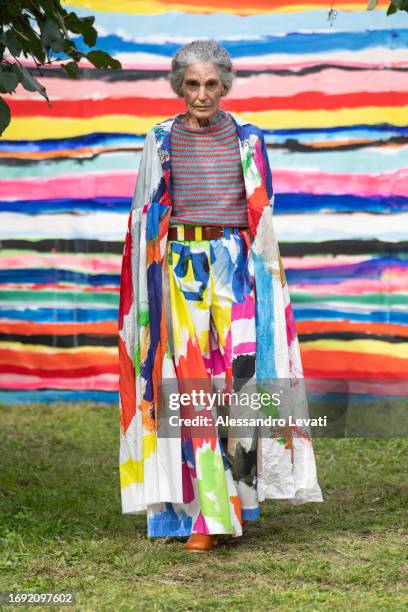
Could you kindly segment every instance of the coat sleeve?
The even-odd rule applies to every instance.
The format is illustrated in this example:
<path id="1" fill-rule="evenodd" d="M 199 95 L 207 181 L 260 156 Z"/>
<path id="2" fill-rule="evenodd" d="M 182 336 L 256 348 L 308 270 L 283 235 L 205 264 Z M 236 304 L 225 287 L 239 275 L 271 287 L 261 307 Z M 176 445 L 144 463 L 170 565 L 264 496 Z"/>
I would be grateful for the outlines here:
<path id="1" fill-rule="evenodd" d="M 134 195 L 132 202 L 132 209 L 141 208 L 151 200 L 152 194 L 152 187 L 158 184 L 160 180 L 161 169 L 158 160 L 158 154 L 155 136 L 152 128 L 146 136 L 139 167 Z"/>

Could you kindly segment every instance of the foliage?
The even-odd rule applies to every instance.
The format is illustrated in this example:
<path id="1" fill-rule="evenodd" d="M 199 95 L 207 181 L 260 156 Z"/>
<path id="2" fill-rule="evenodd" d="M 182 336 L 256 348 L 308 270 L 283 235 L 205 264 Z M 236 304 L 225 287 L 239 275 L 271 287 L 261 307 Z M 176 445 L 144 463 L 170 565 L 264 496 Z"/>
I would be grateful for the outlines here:
<path id="1" fill-rule="evenodd" d="M 60 0 L 2 0 L 0 15 L 0 93 L 12 94 L 20 83 L 27 91 L 40 93 L 51 105 L 44 86 L 37 80 L 23 64 L 24 58 L 34 61 L 37 68 L 59 62 L 70 77 L 78 77 L 78 62 L 85 58 L 97 68 L 121 68 L 121 63 L 102 50 L 92 50 L 86 53 L 79 50 L 70 35 L 81 35 L 84 43 L 91 48 L 97 43 L 97 32 L 93 25 L 95 20 L 93 16 L 79 17 L 76 13 L 66 11 L 61 5 Z M 10 110 L 5 100 L 0 96 L 0 136 L 10 122 Z M 70 61 L 61 64 L 61 55 Z"/>
<path id="2" fill-rule="evenodd" d="M 408 0 L 393 0 L 390 4 L 387 11 L 387 16 L 395 13 L 399 10 L 408 12 Z M 367 8 L 369 10 L 374 10 L 378 4 L 378 0 L 369 0 Z"/>

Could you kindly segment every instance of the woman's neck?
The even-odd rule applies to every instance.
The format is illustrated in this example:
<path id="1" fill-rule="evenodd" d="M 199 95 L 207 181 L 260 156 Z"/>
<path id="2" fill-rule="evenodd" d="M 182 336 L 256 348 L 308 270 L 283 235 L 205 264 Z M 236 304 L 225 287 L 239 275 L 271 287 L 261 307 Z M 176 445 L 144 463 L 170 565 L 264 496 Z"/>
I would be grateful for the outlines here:
<path id="1" fill-rule="evenodd" d="M 200 119 L 191 114 L 187 111 L 184 117 L 184 121 L 187 127 L 194 129 L 208 126 L 211 122 L 218 114 L 219 110 L 217 109 L 213 115 L 208 118 L 204 118 Z"/>

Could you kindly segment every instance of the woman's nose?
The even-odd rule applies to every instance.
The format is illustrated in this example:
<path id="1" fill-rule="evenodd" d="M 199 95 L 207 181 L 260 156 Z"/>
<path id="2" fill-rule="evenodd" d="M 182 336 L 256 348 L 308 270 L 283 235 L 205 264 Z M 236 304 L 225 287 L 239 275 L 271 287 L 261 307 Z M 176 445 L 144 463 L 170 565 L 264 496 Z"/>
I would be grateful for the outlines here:
<path id="1" fill-rule="evenodd" d="M 201 100 L 205 100 L 207 96 L 206 88 L 203 86 L 199 88 L 198 98 Z"/>

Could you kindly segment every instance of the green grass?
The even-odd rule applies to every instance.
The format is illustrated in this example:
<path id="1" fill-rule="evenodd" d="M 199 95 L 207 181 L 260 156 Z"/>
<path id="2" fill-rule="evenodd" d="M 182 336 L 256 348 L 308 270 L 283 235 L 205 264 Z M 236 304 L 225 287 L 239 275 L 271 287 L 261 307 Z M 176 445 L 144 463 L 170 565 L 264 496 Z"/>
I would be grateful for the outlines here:
<path id="1" fill-rule="evenodd" d="M 407 576 L 408 538 L 407 522 L 408 492 L 406 469 L 408 462 L 408 440 L 315 439 L 314 447 L 325 503 L 293 507 L 284 501 L 263 503 L 261 520 L 250 525 L 247 536 L 225 543 L 210 555 L 193 555 L 185 552 L 180 541 L 147 540 L 144 515 L 125 516 L 121 514 L 118 468 L 119 425 L 117 408 L 87 404 L 0 406 L 1 447 L 0 526 L 0 591 L 73 591 L 76 595 L 76 610 L 118 611 L 145 610 L 370 610 L 405 610 L 408 606 Z"/>

